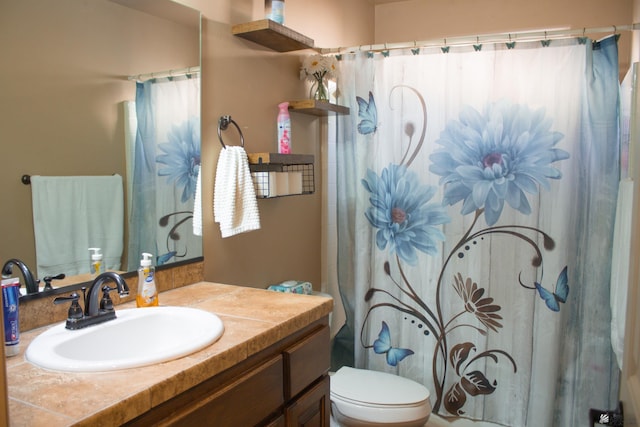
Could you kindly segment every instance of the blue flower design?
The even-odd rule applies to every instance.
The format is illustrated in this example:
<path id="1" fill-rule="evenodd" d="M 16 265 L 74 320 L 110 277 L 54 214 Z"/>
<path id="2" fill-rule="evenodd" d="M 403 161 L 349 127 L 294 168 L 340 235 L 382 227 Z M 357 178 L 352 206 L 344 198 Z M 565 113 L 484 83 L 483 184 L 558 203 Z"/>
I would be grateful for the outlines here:
<path id="1" fill-rule="evenodd" d="M 442 224 L 449 223 L 450 219 L 442 205 L 438 203 L 428 203 L 435 194 L 437 187 L 420 185 L 417 175 L 403 166 L 391 164 L 383 170 L 381 176 L 376 175 L 371 169 L 367 171 L 366 178 L 362 180 L 362 184 L 370 194 L 371 206 L 366 210 L 365 215 L 371 225 L 378 229 L 376 236 L 376 242 L 379 249 L 383 250 L 389 245 L 391 253 L 397 253 L 400 258 L 411 264 L 415 264 L 417 257 L 416 249 L 430 255 L 435 255 L 437 251 L 437 240 L 443 241 L 445 237 L 437 226 Z"/>
<path id="2" fill-rule="evenodd" d="M 165 154 L 157 155 L 156 162 L 167 166 L 158 170 L 158 176 L 167 176 L 167 182 L 175 184 L 183 189 L 181 199 L 182 203 L 186 202 L 191 198 L 195 197 L 198 170 L 200 163 L 200 122 L 199 118 L 192 118 L 187 121 L 179 125 L 173 126 L 168 136 L 169 142 L 159 144 L 158 146 Z"/>
<path id="3" fill-rule="evenodd" d="M 562 133 L 551 131 L 551 119 L 545 118 L 544 108 L 532 111 L 526 106 L 510 104 L 506 101 L 488 105 L 483 115 L 471 107 L 464 108 L 458 121 L 450 121 L 437 142 L 443 147 L 431 155 L 430 171 L 441 176 L 440 183 L 446 185 L 443 203 L 451 205 L 464 200 L 461 212 L 464 216 L 484 207 L 486 223 L 493 226 L 500 217 L 505 201 L 513 208 L 527 215 L 532 211 L 525 193 L 537 194 L 539 184 L 549 189 L 549 179 L 559 179 L 562 175 L 559 170 L 551 166 L 553 162 L 570 158 L 566 151 L 554 147 L 563 137 Z"/>

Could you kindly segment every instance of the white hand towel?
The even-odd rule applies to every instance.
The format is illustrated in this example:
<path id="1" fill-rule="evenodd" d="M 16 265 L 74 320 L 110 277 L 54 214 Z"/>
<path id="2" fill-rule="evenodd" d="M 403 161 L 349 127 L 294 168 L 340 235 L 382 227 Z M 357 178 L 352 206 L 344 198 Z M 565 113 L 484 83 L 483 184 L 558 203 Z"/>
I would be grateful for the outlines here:
<path id="1" fill-rule="evenodd" d="M 237 146 L 228 146 L 221 150 L 217 165 L 214 193 L 214 220 L 220 224 L 221 234 L 223 238 L 250 231 L 260 229 L 260 221 L 255 190 L 249 169 L 247 156 L 243 147 Z"/>
<path id="2" fill-rule="evenodd" d="M 197 236 L 202 236 L 202 211 L 201 204 L 202 206 L 201 189 L 201 171 L 202 167 L 199 165 L 198 169 L 196 189 L 195 196 L 193 212 L 193 221 L 192 219 L 193 227 L 193 234 Z"/>

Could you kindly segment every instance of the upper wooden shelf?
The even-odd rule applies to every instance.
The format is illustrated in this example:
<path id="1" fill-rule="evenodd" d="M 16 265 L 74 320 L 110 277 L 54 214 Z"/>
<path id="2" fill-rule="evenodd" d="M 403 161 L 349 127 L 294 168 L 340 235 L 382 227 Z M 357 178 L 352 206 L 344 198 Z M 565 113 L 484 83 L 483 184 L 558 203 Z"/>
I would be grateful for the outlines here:
<path id="1" fill-rule="evenodd" d="M 310 49 L 314 47 L 314 40 L 273 21 L 268 19 L 265 19 L 236 25 L 232 26 L 232 34 L 246 39 L 262 45 L 278 52 L 286 52 L 306 49 Z"/>
<path id="2" fill-rule="evenodd" d="M 321 101 L 313 99 L 304 99 L 306 100 L 289 101 L 289 110 L 318 116 L 327 116 L 329 113 L 334 112 L 338 114 L 342 114 L 349 115 L 351 110 L 347 107 L 331 103 L 327 101 Z"/>

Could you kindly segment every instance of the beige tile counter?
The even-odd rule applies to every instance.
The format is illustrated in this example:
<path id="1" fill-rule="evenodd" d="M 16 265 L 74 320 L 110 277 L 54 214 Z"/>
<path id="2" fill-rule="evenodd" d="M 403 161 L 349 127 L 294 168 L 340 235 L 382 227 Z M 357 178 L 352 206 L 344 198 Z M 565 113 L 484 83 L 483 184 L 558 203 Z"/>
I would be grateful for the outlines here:
<path id="1" fill-rule="evenodd" d="M 7 377 L 9 396 L 10 426 L 49 427 L 76 425 L 81 426 L 117 426 L 230 367 L 327 315 L 332 310 L 332 301 L 325 297 L 287 294 L 259 289 L 203 282 L 160 293 L 160 305 L 193 307 L 213 312 L 221 318 L 226 331 L 217 342 L 202 350 L 182 358 L 147 367 L 100 373 L 68 373 L 48 371 L 35 366 L 25 360 L 24 351 L 32 339 L 48 327 L 31 330 L 21 335 L 21 354 L 7 359 Z M 116 307 L 116 314 L 119 309 L 135 307 L 135 303 L 130 302 Z"/>

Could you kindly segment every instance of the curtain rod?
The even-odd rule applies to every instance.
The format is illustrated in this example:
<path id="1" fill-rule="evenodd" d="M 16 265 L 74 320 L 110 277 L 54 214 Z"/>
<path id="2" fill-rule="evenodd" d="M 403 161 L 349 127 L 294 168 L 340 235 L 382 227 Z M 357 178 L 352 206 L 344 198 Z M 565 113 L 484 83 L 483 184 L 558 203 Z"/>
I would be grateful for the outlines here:
<path id="1" fill-rule="evenodd" d="M 574 37 L 583 37 L 587 34 L 613 32 L 614 34 L 620 31 L 627 31 L 640 29 L 640 23 L 635 23 L 631 25 L 626 25 L 573 29 L 554 29 L 530 31 L 518 31 L 507 33 L 499 33 L 471 36 L 463 36 L 439 38 L 420 41 L 363 45 L 349 47 L 327 48 L 321 48 L 319 53 L 326 54 L 333 54 L 364 52 L 375 52 L 392 50 L 397 49 L 403 49 L 427 47 L 466 46 L 487 43 L 494 43 L 524 41 L 547 40 Z"/>
<path id="2" fill-rule="evenodd" d="M 128 76 L 128 80 L 143 81 L 156 78 L 176 77 L 186 75 L 192 74 L 196 74 L 200 72 L 200 66 L 195 66 L 191 67 L 157 72 Z"/>

